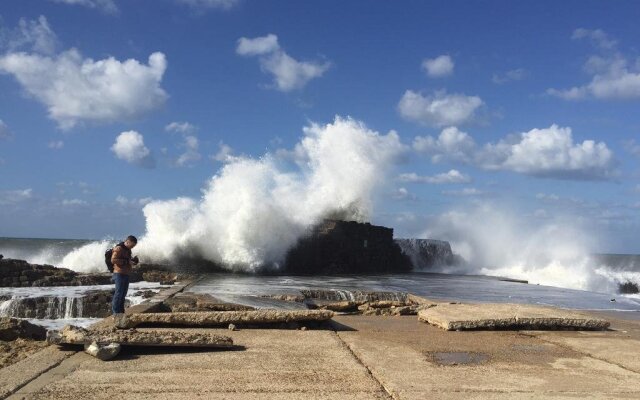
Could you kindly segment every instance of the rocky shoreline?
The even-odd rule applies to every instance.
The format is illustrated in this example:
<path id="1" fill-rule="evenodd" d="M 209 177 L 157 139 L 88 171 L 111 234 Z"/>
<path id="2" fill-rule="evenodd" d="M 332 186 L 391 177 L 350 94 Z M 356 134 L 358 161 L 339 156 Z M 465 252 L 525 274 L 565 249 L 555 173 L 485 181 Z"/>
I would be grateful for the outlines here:
<path id="1" fill-rule="evenodd" d="M 24 260 L 1 258 L 0 263 L 0 287 L 41 287 L 64 286 L 79 286 L 108 285 L 113 283 L 111 279 L 112 275 L 105 269 L 105 273 L 91 273 L 85 274 L 76 272 L 66 268 L 56 267 L 51 265 L 31 264 Z M 173 271 L 170 267 L 154 264 L 142 264 L 135 267 L 130 277 L 130 283 L 143 281 L 152 282 L 159 282 L 163 284 L 172 284 L 191 275 Z"/>

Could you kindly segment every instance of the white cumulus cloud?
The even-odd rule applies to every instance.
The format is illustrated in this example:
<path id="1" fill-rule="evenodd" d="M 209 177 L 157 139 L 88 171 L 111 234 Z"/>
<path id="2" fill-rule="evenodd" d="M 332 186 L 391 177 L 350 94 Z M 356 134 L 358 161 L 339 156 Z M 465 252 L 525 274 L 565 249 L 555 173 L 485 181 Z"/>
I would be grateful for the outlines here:
<path id="1" fill-rule="evenodd" d="M 80 206 L 89 204 L 85 201 L 80 199 L 65 199 L 62 201 L 62 205 L 65 206 Z"/>
<path id="2" fill-rule="evenodd" d="M 35 52 L 46 54 L 50 54 L 54 53 L 58 45 L 58 40 L 56 35 L 51 28 L 45 16 L 40 16 L 34 20 L 28 20 L 22 17 L 18 23 L 18 27 L 12 30 L 4 29 L 0 32 L 0 38 L 5 37 L 4 41 L 0 44 L 7 48 L 10 52 L 28 48 Z"/>
<path id="3" fill-rule="evenodd" d="M 237 54 L 245 56 L 259 56 L 259 60 L 262 71 L 272 75 L 274 81 L 273 84 L 276 89 L 284 92 L 288 92 L 293 90 L 302 89 L 310 80 L 321 77 L 331 66 L 331 62 L 298 61 L 286 53 L 279 45 L 277 36 L 273 34 L 266 35 L 268 36 L 253 38 L 239 38 L 236 50 Z"/>
<path id="4" fill-rule="evenodd" d="M 116 14 L 119 10 L 114 0 L 48 0 L 55 3 L 59 3 L 71 5 L 77 5 L 82 6 L 93 9 L 96 9 L 108 14 Z"/>
<path id="5" fill-rule="evenodd" d="M 98 61 L 88 58 L 84 59 L 77 50 L 72 49 L 53 57 L 22 53 L 11 53 L 0 57 L 0 73 L 12 74 L 27 92 L 46 106 L 50 117 L 56 121 L 62 129 L 70 129 L 81 121 L 113 122 L 135 118 L 162 105 L 168 96 L 160 85 L 166 66 L 166 59 L 163 53 L 154 53 L 149 58 L 149 64 L 145 65 L 133 59 L 121 62 L 112 57 Z"/>
<path id="6" fill-rule="evenodd" d="M 173 133 L 177 133 L 182 135 L 182 142 L 177 147 L 183 150 L 182 152 L 178 157 L 173 160 L 173 164 L 178 167 L 189 166 L 201 159 L 201 155 L 199 151 L 200 143 L 198 137 L 194 134 L 198 129 L 196 126 L 188 122 L 173 122 L 165 126 L 165 131 Z"/>
<path id="7" fill-rule="evenodd" d="M 227 10 L 239 4 L 240 0 L 176 0 L 178 3 L 186 5 L 193 9 L 201 11 L 205 11 L 209 9 L 220 9 Z"/>
<path id="8" fill-rule="evenodd" d="M 239 158 L 234 154 L 234 150 L 228 145 L 223 142 L 219 142 L 219 148 L 218 152 L 210 157 L 213 161 L 217 161 L 222 163 L 226 163 L 231 162 Z"/>
<path id="9" fill-rule="evenodd" d="M 578 28 L 573 31 L 572 38 L 574 40 L 587 38 L 591 40 L 596 46 L 605 49 L 612 49 L 616 47 L 617 43 L 618 42 L 609 37 L 609 35 L 601 29 L 591 30 L 583 28 Z"/>
<path id="10" fill-rule="evenodd" d="M 33 190 L 30 188 L 27 189 L 11 190 L 0 191 L 0 205 L 7 205 L 20 203 L 27 200 L 31 199 L 33 196 Z"/>
<path id="11" fill-rule="evenodd" d="M 149 197 L 141 198 L 136 198 L 128 199 L 127 197 L 120 195 L 118 195 L 115 200 L 119 205 L 123 206 L 142 207 L 147 204 L 153 201 L 153 198 Z"/>
<path id="12" fill-rule="evenodd" d="M 236 52 L 240 55 L 249 56 L 261 55 L 274 52 L 280 49 L 277 36 L 274 34 L 269 34 L 263 37 L 249 38 L 242 37 L 238 40 Z"/>
<path id="13" fill-rule="evenodd" d="M 437 57 L 432 59 L 425 59 L 422 63 L 422 67 L 426 72 L 429 77 L 436 78 L 444 77 L 448 76 L 452 74 L 454 69 L 454 63 L 452 59 L 449 55 L 441 55 Z"/>
<path id="14" fill-rule="evenodd" d="M 640 143 L 633 139 L 624 142 L 625 150 L 629 153 L 635 156 L 640 157 Z M 0 139 L 2 137 L 1 133 L 0 135 Z M 1 127 L 1 122 L 0 125 Z"/>
<path id="15" fill-rule="evenodd" d="M 144 144 L 143 136 L 139 133 L 133 130 L 120 133 L 115 142 L 111 148 L 117 158 L 121 159 L 129 163 L 148 168 L 152 168 L 155 167 L 155 161 L 149 149 Z"/>
<path id="16" fill-rule="evenodd" d="M 567 127 L 560 127 L 554 124 L 548 128 L 536 129 L 508 136 L 495 143 L 487 143 L 482 146 L 477 145 L 472 137 L 454 127 L 444 129 L 437 138 L 430 136 L 414 138 L 413 148 L 418 152 L 431 157 L 432 162 L 449 161 L 465 163 L 489 170 L 505 170 L 534 176 L 561 179 L 594 180 L 610 179 L 615 176 L 615 162 L 613 153 L 605 143 L 586 140 L 581 143 L 574 143 L 571 129 Z"/>
<path id="17" fill-rule="evenodd" d="M 524 79 L 528 74 L 526 70 L 522 68 L 517 69 L 509 70 L 503 73 L 497 73 L 493 74 L 492 78 L 492 82 L 498 84 L 503 84 L 514 81 L 519 81 Z"/>
<path id="18" fill-rule="evenodd" d="M 4 140 L 9 139 L 13 137 L 13 135 L 7 124 L 0 119 L 0 140 Z"/>
<path id="19" fill-rule="evenodd" d="M 468 197 L 472 197 L 481 196 L 487 195 L 487 193 L 476 188 L 471 187 L 473 188 L 466 188 L 459 190 L 457 190 L 443 191 L 442 194 L 450 196 Z"/>
<path id="20" fill-rule="evenodd" d="M 64 146 L 64 142 L 61 140 L 57 140 L 59 141 L 50 141 L 48 145 L 49 148 L 51 149 L 58 150 L 63 148 Z"/>
<path id="21" fill-rule="evenodd" d="M 391 197 L 396 200 L 407 200 L 414 201 L 418 199 L 418 197 L 410 192 L 405 188 L 404 187 L 400 187 L 391 193 Z"/>
<path id="22" fill-rule="evenodd" d="M 467 96 L 463 94 L 448 94 L 443 90 L 437 91 L 430 95 L 425 96 L 420 93 L 411 90 L 407 90 L 402 97 L 398 105 L 398 109 L 402 117 L 408 120 L 414 121 L 422 124 L 439 127 L 464 124 L 473 120 L 478 109 L 484 104 L 480 97 L 474 96 Z"/>
<path id="23" fill-rule="evenodd" d="M 579 29 L 574 32 L 573 39 L 590 38 L 597 48 L 601 51 L 601 55 L 591 55 L 584 64 L 584 71 L 591 76 L 591 81 L 586 84 L 565 89 L 557 89 L 553 88 L 547 89 L 547 94 L 567 100 L 581 100 L 591 98 L 606 100 L 628 100 L 640 98 L 640 61 L 631 61 L 619 51 L 615 51 L 616 42 L 609 38 L 602 30 L 593 30 Z"/>
<path id="24" fill-rule="evenodd" d="M 192 165 L 192 164 L 201 159 L 201 155 L 199 152 L 199 141 L 197 137 L 192 135 L 184 136 L 184 141 L 181 146 L 184 150 L 182 154 L 178 157 L 175 163 L 179 167 Z"/>
<path id="25" fill-rule="evenodd" d="M 165 126 L 165 131 L 174 133 L 187 134 L 197 131 L 197 127 L 192 124 L 188 122 L 173 122 Z"/>
<path id="26" fill-rule="evenodd" d="M 442 184 L 467 183 L 471 181 L 470 177 L 464 174 L 457 170 L 453 169 L 445 173 L 442 173 L 431 176 L 421 176 L 415 173 L 407 173 L 401 174 L 397 177 L 401 182 L 414 183 Z"/>
<path id="27" fill-rule="evenodd" d="M 46 55 L 39 52 L 24 52 L 10 51 L 0 57 L 0 74 L 8 74 L 14 76 L 28 94 L 40 102 L 47 108 L 49 117 L 56 121 L 61 129 L 69 129 L 84 121 L 97 122 L 113 122 L 132 119 L 148 112 L 162 105 L 168 97 L 160 84 L 167 66 L 165 54 L 158 52 L 151 54 L 146 65 L 132 58 L 121 62 L 113 57 L 97 60 L 83 57 L 77 49 L 71 49 L 58 54 Z"/>

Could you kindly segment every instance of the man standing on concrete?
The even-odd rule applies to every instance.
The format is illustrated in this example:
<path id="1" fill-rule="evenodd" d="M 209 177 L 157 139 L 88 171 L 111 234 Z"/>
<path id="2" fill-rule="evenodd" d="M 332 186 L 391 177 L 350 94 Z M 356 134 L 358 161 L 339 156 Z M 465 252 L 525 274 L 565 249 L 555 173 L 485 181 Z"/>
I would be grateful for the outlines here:
<path id="1" fill-rule="evenodd" d="M 131 273 L 132 267 L 138 263 L 137 257 L 132 258 L 131 249 L 137 245 L 137 238 L 134 236 L 128 236 L 125 241 L 118 244 L 113 250 L 111 261 L 114 267 L 113 281 L 115 282 L 115 291 L 112 302 L 112 310 L 113 314 L 124 313 L 124 308 L 125 298 L 128 290 L 129 282 L 129 274 Z"/>

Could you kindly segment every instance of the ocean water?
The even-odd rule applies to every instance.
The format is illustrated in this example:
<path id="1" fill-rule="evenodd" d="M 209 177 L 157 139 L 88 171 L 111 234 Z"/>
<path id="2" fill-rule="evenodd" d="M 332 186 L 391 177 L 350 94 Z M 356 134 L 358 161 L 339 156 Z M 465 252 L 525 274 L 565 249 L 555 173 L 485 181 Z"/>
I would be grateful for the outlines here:
<path id="1" fill-rule="evenodd" d="M 361 290 L 410 292 L 430 298 L 443 300 L 485 302 L 507 302 L 549 305 L 572 309 L 640 312 L 640 294 L 618 294 L 619 284 L 629 282 L 640 285 L 640 255 L 594 255 L 589 257 L 591 263 L 575 267 L 575 282 L 590 281 L 598 284 L 584 290 L 583 284 L 572 286 L 567 284 L 566 271 L 572 271 L 572 265 L 565 261 L 562 266 L 563 278 L 554 283 L 546 264 L 539 272 L 545 274 L 544 285 L 535 283 L 537 269 L 529 267 L 526 277 L 533 283 L 527 284 L 506 281 L 482 275 L 488 273 L 513 278 L 523 278 L 517 266 L 503 265 L 489 269 L 479 266 L 465 269 L 462 274 L 458 269 L 443 273 L 446 269 L 434 271 L 418 271 L 407 274 L 328 276 L 270 276 L 231 273 L 213 273 L 191 290 L 215 295 L 220 298 L 261 307 L 274 306 L 268 300 L 260 299 L 258 295 L 289 293 L 300 289 Z M 103 252 L 112 242 L 108 241 L 0 238 L 0 253 L 9 258 L 25 259 L 32 263 L 50 264 L 82 271 L 104 269 Z M 36 293 L 42 289 L 25 289 Z"/>
<path id="2" fill-rule="evenodd" d="M 223 300 L 259 307 L 269 307 L 274 302 L 255 296 L 264 295 L 293 294 L 302 289 L 327 289 L 341 292 L 348 296 L 348 291 L 375 291 L 408 292 L 434 300 L 449 301 L 534 304 L 581 310 L 640 312 L 640 296 L 602 293 L 507 281 L 497 277 L 416 272 L 404 274 L 365 275 L 319 276 L 262 276 L 223 274 L 211 274 L 189 289 L 195 292 L 212 294 Z"/>

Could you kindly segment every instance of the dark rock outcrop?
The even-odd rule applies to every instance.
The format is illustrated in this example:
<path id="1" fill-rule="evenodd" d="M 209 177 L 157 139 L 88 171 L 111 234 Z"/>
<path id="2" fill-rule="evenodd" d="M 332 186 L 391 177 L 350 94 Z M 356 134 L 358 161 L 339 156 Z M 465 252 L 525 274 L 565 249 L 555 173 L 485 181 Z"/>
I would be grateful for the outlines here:
<path id="1" fill-rule="evenodd" d="M 101 273 L 82 274 L 65 268 L 61 268 L 50 265 L 31 264 L 24 260 L 10 259 L 0 259 L 0 287 L 37 287 L 72 286 L 112 285 L 112 274 L 108 272 Z M 159 282 L 165 284 L 172 284 L 179 280 L 185 279 L 190 275 L 177 272 L 166 266 L 151 264 L 143 264 L 135 267 L 130 276 L 130 283 L 138 282 L 144 280 L 150 282 Z"/>
<path id="2" fill-rule="evenodd" d="M 439 266 L 443 266 L 458 265 L 465 262 L 461 257 L 453 253 L 449 242 L 431 239 L 396 239 L 395 241 L 400 247 L 403 254 L 410 258 L 413 268 L 421 270 L 427 270 Z"/>
<path id="3" fill-rule="evenodd" d="M 402 254 L 400 247 L 393 241 L 393 229 L 380 226 L 375 226 L 368 223 L 348 222 L 336 220 L 327 220 L 313 228 L 310 234 L 300 240 L 287 254 L 283 272 L 301 274 L 377 273 L 392 272 L 408 272 L 411 268 L 411 263 L 408 257 Z"/>
<path id="4" fill-rule="evenodd" d="M 46 329 L 40 326 L 32 324 L 27 321 L 13 318 L 0 318 L 0 341 L 13 341 L 19 338 L 37 340 L 44 340 L 46 337 Z"/>
<path id="5" fill-rule="evenodd" d="M 636 294 L 640 292 L 638 284 L 633 282 L 628 281 L 628 282 L 623 283 L 619 284 L 619 292 L 622 294 Z"/>
<path id="6" fill-rule="evenodd" d="M 47 319 L 74 318 L 103 318 L 111 315 L 111 303 L 113 295 L 113 290 L 96 290 L 87 293 L 81 297 L 64 297 L 48 296 L 16 298 L 5 300 L 10 302 L 3 311 L 7 315 L 11 317 L 24 318 Z"/>
<path id="7" fill-rule="evenodd" d="M 0 287 L 34 287 L 67 286 L 98 285 L 111 284 L 111 275 L 107 273 L 99 274 L 81 274 L 65 268 L 60 268 L 50 265 L 31 264 L 24 260 L 8 259 L 0 259 Z"/>

